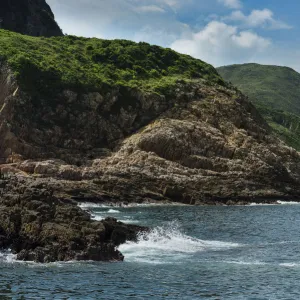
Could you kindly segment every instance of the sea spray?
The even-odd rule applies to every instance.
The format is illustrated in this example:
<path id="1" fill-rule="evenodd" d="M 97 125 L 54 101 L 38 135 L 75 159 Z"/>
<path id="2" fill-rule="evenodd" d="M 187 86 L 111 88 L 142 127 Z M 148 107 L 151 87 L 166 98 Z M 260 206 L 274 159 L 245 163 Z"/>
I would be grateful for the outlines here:
<path id="1" fill-rule="evenodd" d="M 1 264 L 2 262 L 7 263 L 12 263 L 16 261 L 16 255 L 12 253 L 10 249 L 0 252 L 0 260 Z"/>
<path id="2" fill-rule="evenodd" d="M 180 262 L 180 259 L 201 251 L 214 251 L 228 249 L 241 246 L 240 244 L 227 242 L 202 240 L 184 234 L 179 223 L 175 221 L 167 223 L 165 226 L 156 227 L 149 232 L 140 234 L 137 242 L 128 242 L 120 246 L 119 249 L 125 256 L 125 260 L 150 263 L 170 263 L 175 261 Z"/>

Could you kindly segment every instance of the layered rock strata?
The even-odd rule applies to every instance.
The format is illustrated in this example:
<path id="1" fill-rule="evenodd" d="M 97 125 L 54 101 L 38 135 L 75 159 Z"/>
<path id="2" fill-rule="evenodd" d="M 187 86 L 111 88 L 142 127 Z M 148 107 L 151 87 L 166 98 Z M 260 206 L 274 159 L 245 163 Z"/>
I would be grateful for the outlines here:
<path id="1" fill-rule="evenodd" d="M 55 105 L 47 105 L 42 99 L 37 107 L 33 106 L 31 97 L 19 90 L 15 84 L 1 86 L 7 96 L 2 98 L 3 107 L 0 117 L 2 146 L 1 153 L 11 165 L 3 167 L 10 169 L 9 173 L 19 173 L 42 182 L 52 189 L 57 196 L 82 200 L 86 199 L 98 201 L 127 201 L 170 200 L 191 204 L 259 201 L 263 199 L 294 198 L 299 195 L 300 162 L 299 153 L 273 136 L 269 127 L 246 97 L 236 90 L 199 80 L 189 83 L 179 80 L 172 96 L 160 96 L 131 89 L 113 90 L 105 95 L 101 91 L 83 94 L 67 91 L 55 96 L 60 100 L 64 97 L 64 101 L 55 101 Z M 6 76 L 3 82 L 10 82 L 10 77 Z"/>

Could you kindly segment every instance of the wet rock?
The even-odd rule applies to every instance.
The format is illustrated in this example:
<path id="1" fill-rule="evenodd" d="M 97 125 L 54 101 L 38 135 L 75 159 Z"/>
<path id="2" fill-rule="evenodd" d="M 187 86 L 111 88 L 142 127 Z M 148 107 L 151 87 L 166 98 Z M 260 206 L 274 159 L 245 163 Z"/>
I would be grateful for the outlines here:
<path id="1" fill-rule="evenodd" d="M 104 226 L 106 230 L 107 238 L 109 238 L 113 244 L 117 245 L 118 246 L 121 244 L 125 243 L 127 241 L 137 241 L 138 234 L 143 232 L 147 232 L 148 230 L 147 228 L 140 226 L 134 225 L 128 226 L 122 222 L 118 222 L 117 219 L 113 218 L 109 217 L 111 218 L 106 218 L 103 222 Z"/>
<path id="2" fill-rule="evenodd" d="M 54 196 L 52 192 L 46 189 L 29 186 L 30 185 L 28 179 L 21 179 L 15 178 L 15 181 L 10 183 L 6 188 L 10 190 L 10 193 L 4 192 L 0 198 L 0 248 L 6 249 L 9 248 L 17 255 L 17 260 L 25 260 L 45 263 L 57 261 L 82 260 L 111 261 L 120 261 L 124 259 L 123 255 L 117 250 L 117 246 L 127 241 L 135 239 L 139 231 L 146 230 L 143 227 L 124 224 L 113 219 L 108 219 L 102 222 L 91 220 L 90 215 L 81 209 L 71 201 L 64 201 Z"/>

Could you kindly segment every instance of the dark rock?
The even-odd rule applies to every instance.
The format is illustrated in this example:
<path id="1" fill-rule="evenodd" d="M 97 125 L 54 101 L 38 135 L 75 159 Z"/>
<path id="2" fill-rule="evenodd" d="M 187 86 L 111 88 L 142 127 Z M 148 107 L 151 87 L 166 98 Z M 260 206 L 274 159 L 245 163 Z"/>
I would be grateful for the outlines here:
<path id="1" fill-rule="evenodd" d="M 61 30 L 55 21 L 54 16 L 49 6 L 45 0 L 0 0 L 0 29 L 5 29 L 28 35 L 37 36 L 44 36 L 48 37 L 53 36 L 62 36 L 63 34 Z"/>
<path id="2" fill-rule="evenodd" d="M 17 179 L 8 188 L 10 193 L 3 192 L 4 196 L 0 198 L 0 249 L 10 249 L 17 254 L 17 260 L 25 260 L 45 263 L 57 261 L 82 260 L 111 261 L 122 261 L 125 257 L 115 248 L 119 245 L 127 241 L 136 239 L 139 231 L 146 231 L 143 227 L 124 224 L 113 219 L 107 219 L 101 222 L 91 220 L 90 215 L 86 212 L 82 210 L 72 202 L 65 201 L 53 196 L 51 191 L 30 187 L 26 179 L 21 180 Z M 15 192 L 18 196 L 18 203 L 15 202 Z M 23 190 L 22 194 L 19 190 Z"/>
<path id="3" fill-rule="evenodd" d="M 105 227 L 107 236 L 106 238 L 110 239 L 112 243 L 118 246 L 121 244 L 125 243 L 127 241 L 137 241 L 138 234 L 144 232 L 148 231 L 148 229 L 144 227 L 133 225 L 129 226 L 121 222 L 118 222 L 117 219 L 109 217 L 102 221 Z"/>

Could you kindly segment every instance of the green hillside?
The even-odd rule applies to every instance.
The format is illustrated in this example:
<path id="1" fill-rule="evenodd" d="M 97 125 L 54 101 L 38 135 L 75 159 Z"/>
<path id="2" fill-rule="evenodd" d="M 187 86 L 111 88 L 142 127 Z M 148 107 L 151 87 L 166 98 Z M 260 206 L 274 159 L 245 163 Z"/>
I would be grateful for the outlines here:
<path id="1" fill-rule="evenodd" d="M 54 37 L 50 38 L 26 36 L 0 29 L 0 59 L 7 61 L 24 89 L 31 89 L 31 92 L 44 91 L 52 91 L 63 88 L 96 90 L 114 86 L 123 86 L 136 87 L 157 92 L 166 92 L 178 79 L 187 80 L 202 78 L 214 83 L 224 84 L 223 80 L 212 66 L 186 55 L 181 55 L 170 49 L 150 45 L 146 43 L 136 43 L 124 40 L 104 40 L 93 38 L 86 38 L 71 36 Z"/>
<path id="2" fill-rule="evenodd" d="M 300 74 L 290 68 L 285 67 L 258 65 L 260 64 L 246 64 L 242 65 L 236 65 L 221 67 L 217 69 L 221 76 L 227 81 L 229 81 L 240 89 L 244 93 L 249 96 L 250 99 L 256 106 L 280 138 L 296 149 L 300 150 Z"/>

